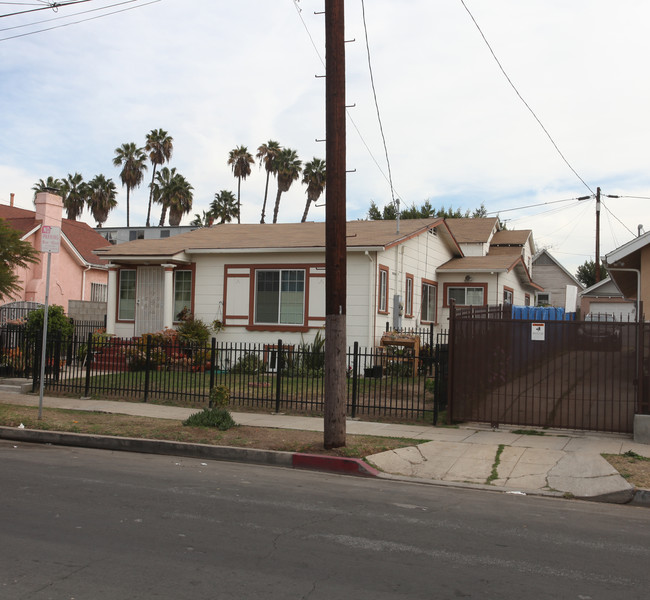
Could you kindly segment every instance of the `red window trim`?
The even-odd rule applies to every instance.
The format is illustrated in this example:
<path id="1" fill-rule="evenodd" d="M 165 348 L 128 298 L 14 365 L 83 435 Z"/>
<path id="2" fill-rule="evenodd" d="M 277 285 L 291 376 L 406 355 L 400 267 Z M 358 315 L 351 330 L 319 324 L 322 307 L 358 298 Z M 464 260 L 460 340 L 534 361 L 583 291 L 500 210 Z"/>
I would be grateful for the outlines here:
<path id="1" fill-rule="evenodd" d="M 405 294 L 406 294 L 405 303 L 405 318 L 412 318 L 414 314 L 414 275 L 406 272 Z M 408 280 L 411 282 L 410 297 L 409 299 Z M 409 305 L 409 301 L 410 299 L 410 312 L 406 310 Z"/>
<path id="2" fill-rule="evenodd" d="M 378 285 L 377 308 L 377 312 L 380 314 L 389 314 L 389 274 L 390 272 L 389 267 L 379 264 L 378 267 Z M 385 310 L 382 310 L 381 306 L 382 278 L 382 272 L 386 272 L 386 306 Z"/>
<path id="3" fill-rule="evenodd" d="M 436 290 L 436 301 L 434 311 L 435 309 L 435 318 L 433 321 L 427 320 L 421 320 L 422 323 L 428 324 L 433 323 L 434 325 L 438 324 L 438 284 L 436 281 L 425 279 L 427 278 L 422 278 L 421 283 L 421 298 L 422 298 L 424 286 L 425 284 L 434 287 Z M 422 307 L 420 307 L 420 314 L 422 314 Z"/>

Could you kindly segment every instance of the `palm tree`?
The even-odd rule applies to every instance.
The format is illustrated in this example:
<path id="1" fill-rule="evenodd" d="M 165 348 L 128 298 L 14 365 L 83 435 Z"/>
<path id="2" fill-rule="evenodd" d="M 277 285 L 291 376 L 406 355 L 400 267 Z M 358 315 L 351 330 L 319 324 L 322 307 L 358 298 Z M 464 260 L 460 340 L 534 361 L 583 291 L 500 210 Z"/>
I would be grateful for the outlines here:
<path id="1" fill-rule="evenodd" d="M 170 206 L 173 193 L 174 179 L 176 175 L 176 168 L 163 167 L 156 175 L 155 180 L 152 185 L 152 202 L 162 204 L 162 209 L 159 227 L 163 227 L 166 218 L 166 214 Z"/>
<path id="2" fill-rule="evenodd" d="M 288 191 L 293 181 L 299 179 L 302 168 L 300 161 L 295 150 L 288 148 L 283 148 L 278 155 L 275 161 L 275 166 L 277 174 L 278 189 L 274 209 L 273 223 L 276 223 L 279 209 L 281 193 Z"/>
<path id="3" fill-rule="evenodd" d="M 140 186 L 144 177 L 144 171 L 148 168 L 145 163 L 147 156 L 143 148 L 138 148 L 135 143 L 125 143 L 120 147 L 115 149 L 115 156 L 113 160 L 113 165 L 117 167 L 122 166 L 120 174 L 120 178 L 127 191 L 126 200 L 126 226 L 130 227 L 130 191 L 135 188 Z"/>
<path id="4" fill-rule="evenodd" d="M 67 218 L 75 220 L 81 215 L 88 196 L 87 184 L 84 183 L 82 175 L 75 172 L 75 175 L 69 174 L 61 183 L 60 190 L 63 201 L 63 205 L 67 212 Z"/>
<path id="5" fill-rule="evenodd" d="M 275 176 L 277 172 L 275 165 L 275 160 L 281 149 L 281 148 L 278 142 L 270 139 L 266 144 L 261 145 L 258 149 L 256 157 L 259 160 L 260 166 L 264 165 L 266 172 L 266 180 L 264 198 L 260 222 L 262 225 L 265 221 L 265 212 L 267 200 L 269 180 L 271 174 Z"/>
<path id="6" fill-rule="evenodd" d="M 107 179 L 101 174 L 96 176 L 88 182 L 87 187 L 88 191 L 87 204 L 99 228 L 105 222 L 108 216 L 109 212 L 117 206 L 116 195 L 117 193 L 115 184 L 111 179 Z"/>
<path id="7" fill-rule="evenodd" d="M 303 176 L 302 183 L 307 185 L 307 201 L 301 222 L 305 222 L 307 217 L 310 206 L 312 202 L 316 202 L 324 190 L 326 185 L 326 166 L 325 161 L 314 157 L 311 161 L 306 163 L 303 172 Z"/>
<path id="8" fill-rule="evenodd" d="M 232 166 L 233 174 L 238 180 L 238 186 L 237 201 L 238 213 L 237 215 L 238 223 L 240 223 L 240 195 L 241 181 L 247 177 L 251 172 L 250 165 L 254 163 L 254 157 L 248 152 L 247 147 L 242 145 L 229 152 L 227 164 Z"/>
<path id="9" fill-rule="evenodd" d="M 169 221 L 170 225 L 175 227 L 179 225 L 183 216 L 191 211 L 193 202 L 193 187 L 181 174 L 175 174 L 173 182 L 173 193 L 170 201 L 169 210 Z"/>
<path id="10" fill-rule="evenodd" d="M 226 190 L 221 190 L 220 192 L 216 193 L 213 201 L 210 206 L 210 213 L 214 219 L 218 219 L 220 224 L 231 222 L 233 218 L 237 217 L 239 223 L 239 206 L 233 193 Z"/>
<path id="11" fill-rule="evenodd" d="M 146 137 L 145 151 L 147 152 L 153 166 L 152 177 L 151 181 L 146 226 L 150 227 L 150 219 L 151 207 L 153 199 L 153 188 L 157 167 L 170 160 L 173 150 L 173 138 L 165 131 L 161 129 L 153 129 Z"/>
<path id="12" fill-rule="evenodd" d="M 195 213 L 194 218 L 190 223 L 190 226 L 199 227 L 211 227 L 214 221 L 214 217 L 210 211 L 202 211 L 202 214 Z"/>
<path id="13" fill-rule="evenodd" d="M 51 177 L 53 176 L 48 176 L 46 181 L 43 181 L 43 179 L 39 179 L 39 181 L 31 188 L 34 192 L 34 202 L 37 194 L 44 191 L 48 191 L 53 190 L 60 194 L 61 181 L 57 178 Z"/>

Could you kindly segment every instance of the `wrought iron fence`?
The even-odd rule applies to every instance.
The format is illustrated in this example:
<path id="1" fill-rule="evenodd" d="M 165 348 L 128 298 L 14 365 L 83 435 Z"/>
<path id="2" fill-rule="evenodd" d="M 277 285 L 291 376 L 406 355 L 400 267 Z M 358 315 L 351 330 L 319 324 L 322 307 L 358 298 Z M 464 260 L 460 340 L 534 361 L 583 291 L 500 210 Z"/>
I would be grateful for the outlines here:
<path id="1" fill-rule="evenodd" d="M 107 335 L 99 328 L 83 337 L 75 335 L 70 339 L 56 339 L 48 341 L 45 388 L 48 393 L 76 394 L 85 397 L 113 397 L 191 405 L 208 403 L 210 389 L 223 385 L 229 388 L 232 406 L 243 408 L 318 413 L 324 410 L 324 344 L 286 344 L 279 340 L 269 344 L 215 343 L 204 347 L 186 343 L 158 334 L 136 339 L 122 339 Z M 360 348 L 356 342 L 348 351 L 347 413 L 352 417 L 399 418 L 436 423 L 440 412 L 446 408 L 445 385 L 439 380 L 445 373 L 446 343 L 432 351 L 427 343 L 419 353 L 397 348 Z M 22 329 L 16 329 L 6 340 L 3 356 L 13 348 L 19 349 L 24 361 L 12 374 L 33 377 L 34 391 L 38 387 L 40 348 L 38 340 L 29 340 Z"/>

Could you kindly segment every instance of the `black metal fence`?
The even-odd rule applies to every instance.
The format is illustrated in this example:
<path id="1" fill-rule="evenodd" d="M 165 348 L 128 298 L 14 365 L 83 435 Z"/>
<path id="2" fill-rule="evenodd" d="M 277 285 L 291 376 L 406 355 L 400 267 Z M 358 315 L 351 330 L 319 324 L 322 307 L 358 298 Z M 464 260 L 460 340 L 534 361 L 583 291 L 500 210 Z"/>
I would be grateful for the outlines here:
<path id="1" fill-rule="evenodd" d="M 649 326 L 643 323 L 612 321 L 545 321 L 513 320 L 500 306 L 476 309 L 452 309 L 450 323 L 450 405 L 448 414 L 452 420 L 617 432 L 632 432 L 634 413 L 648 412 L 648 350 L 643 340 L 648 338 Z"/>
<path id="2" fill-rule="evenodd" d="M 48 393 L 72 394 L 88 397 L 124 398 L 180 404 L 208 404 L 210 389 L 221 385 L 229 387 L 231 406 L 241 408 L 318 413 L 324 410 L 324 344 L 285 344 L 280 340 L 267 344 L 230 344 L 213 342 L 206 347 L 180 342 L 174 337 L 157 334 L 138 339 L 122 339 L 107 335 L 100 329 L 83 336 L 75 334 L 70 340 L 48 340 L 45 387 Z M 348 351 L 347 414 L 352 417 L 397 418 L 437 423 L 439 412 L 446 409 L 446 385 L 441 380 L 446 372 L 446 339 L 439 334 L 439 342 L 433 350 L 426 343 L 418 353 L 398 348 L 360 348 L 356 342 Z M 28 339 L 23 331 L 16 330 L 7 339 L 7 348 L 2 350 L 2 358 L 12 349 L 21 354 L 22 363 L 15 362 L 12 375 L 33 376 L 34 390 L 38 387 L 40 349 L 38 341 Z"/>

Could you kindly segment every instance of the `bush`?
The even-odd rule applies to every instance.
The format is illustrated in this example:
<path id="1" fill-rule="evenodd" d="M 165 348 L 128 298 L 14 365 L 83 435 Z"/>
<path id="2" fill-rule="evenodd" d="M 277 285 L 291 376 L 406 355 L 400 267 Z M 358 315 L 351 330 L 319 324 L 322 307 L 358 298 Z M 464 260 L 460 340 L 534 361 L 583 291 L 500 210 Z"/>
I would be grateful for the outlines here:
<path id="1" fill-rule="evenodd" d="M 231 415 L 227 409 L 220 407 L 204 408 L 201 412 L 192 414 L 189 418 L 182 422 L 186 426 L 209 427 L 213 427 L 223 431 L 230 429 L 236 425 Z"/>
<path id="2" fill-rule="evenodd" d="M 71 338 L 74 331 L 74 327 L 68 317 L 66 317 L 63 307 L 59 305 L 50 305 L 48 308 L 48 322 L 47 335 L 49 340 L 59 336 L 63 340 L 67 340 Z M 43 331 L 44 317 L 44 307 L 31 312 L 28 317 L 26 325 L 26 332 L 32 339 L 40 337 Z"/>
<path id="3" fill-rule="evenodd" d="M 244 354 L 231 369 L 232 373 L 251 374 L 260 373 L 265 370 L 265 366 L 262 360 L 255 354 Z"/>
<path id="4" fill-rule="evenodd" d="M 203 321 L 190 314 L 182 320 L 177 327 L 177 332 L 178 338 L 182 343 L 193 346 L 199 346 L 203 347 L 207 346 L 210 336 L 210 327 Z"/>
<path id="5" fill-rule="evenodd" d="M 209 396 L 210 402 L 211 407 L 217 407 L 224 408 L 228 405 L 230 397 L 229 387 L 222 385 L 211 388 Z"/>

